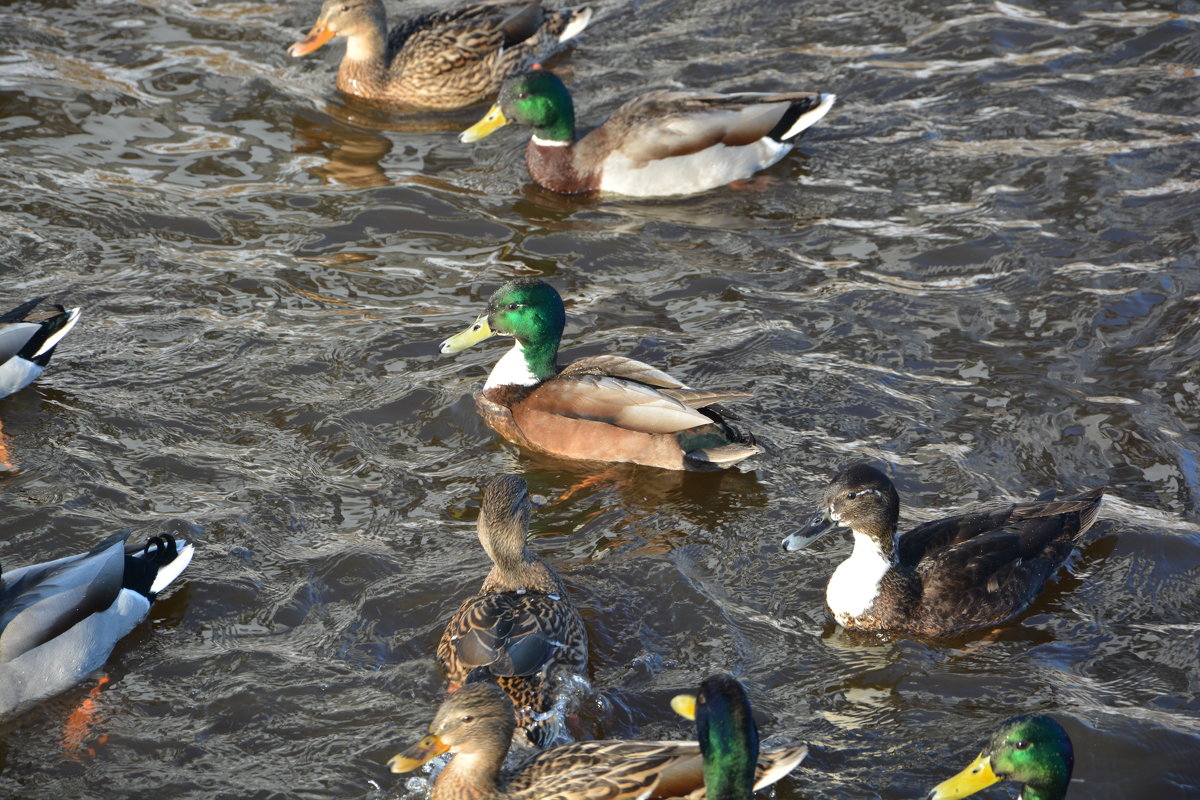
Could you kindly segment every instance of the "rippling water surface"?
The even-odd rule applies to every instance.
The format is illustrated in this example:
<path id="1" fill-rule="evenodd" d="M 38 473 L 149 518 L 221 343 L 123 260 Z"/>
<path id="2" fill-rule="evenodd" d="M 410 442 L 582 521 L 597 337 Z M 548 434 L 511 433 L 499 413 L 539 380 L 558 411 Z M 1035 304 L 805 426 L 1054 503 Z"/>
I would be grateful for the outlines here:
<path id="1" fill-rule="evenodd" d="M 713 670 L 734 670 L 749 686 L 771 741 L 809 741 L 814 755 L 777 789 L 777 798 L 916 797 L 967 762 L 1002 717 L 1047 710 L 1066 724 L 1078 753 L 1072 798 L 1195 798 L 1200 791 L 1200 387 L 1197 99 L 1200 5 L 1188 3 L 689 2 L 596 0 L 597 19 L 571 52 L 552 61 L 575 90 L 581 120 L 598 120 L 641 87 L 834 91 L 840 102 L 793 153 L 753 186 L 658 202 L 564 199 L 530 185 L 519 158 L 525 135 L 511 129 L 470 147 L 454 138 L 483 108 L 447 117 L 394 118 L 338 100 L 331 85 L 340 44 L 297 62 L 284 49 L 311 25 L 319 3 L 26 0 L 0 11 L 0 306 L 45 293 L 85 309 L 39 384 L 0 403 L 0 420 L 16 469 L 0 476 L 1 563 L 9 566 L 85 549 L 112 530 L 189 535 L 201 546 L 183 581 L 113 653 L 82 744 L 64 741 L 64 723 L 94 685 L 92 680 L 0 726 L 0 795 L 28 797 L 422 797 L 422 780 L 387 774 L 385 759 L 423 730 L 445 689 L 431 658 L 443 622 L 488 568 L 473 531 L 481 478 L 518 470 L 548 502 L 535 513 L 534 546 L 561 570 L 589 625 L 596 690 L 586 720 L 610 737 L 688 736 L 666 700 Z M 809 514 L 829 473 L 863 457 L 891 463 L 910 524 L 983 501 L 1110 484 L 1110 500 L 1070 570 L 1017 624 L 945 643 L 852 636 L 830 624 L 823 606 L 824 581 L 850 547 L 846 537 L 785 557 L 777 542 Z M 727 475 L 682 475 L 537 458 L 496 440 L 470 400 L 502 344 L 441 358 L 435 343 L 469 323 L 496 285 L 512 275 L 545 275 L 568 299 L 567 358 L 605 351 L 642 357 L 693 383 L 755 392 L 737 411 L 770 451 Z"/>

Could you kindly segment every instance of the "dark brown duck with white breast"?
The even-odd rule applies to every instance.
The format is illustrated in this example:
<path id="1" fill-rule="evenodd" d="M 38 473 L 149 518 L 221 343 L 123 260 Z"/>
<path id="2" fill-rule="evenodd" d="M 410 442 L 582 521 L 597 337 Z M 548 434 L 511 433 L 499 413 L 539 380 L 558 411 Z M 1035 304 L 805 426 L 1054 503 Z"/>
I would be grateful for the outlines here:
<path id="1" fill-rule="evenodd" d="M 319 17 L 306 38 L 288 48 L 294 58 L 313 52 L 337 35 L 347 38 L 347 48 L 338 70 L 336 84 L 341 92 L 378 103 L 437 110 L 461 109 L 480 102 L 495 94 L 505 78 L 535 58 L 542 58 L 586 28 L 592 14 L 589 8 L 558 11 L 545 11 L 538 0 L 493 0 L 456 9 L 433 12 L 408 20 L 386 33 L 386 15 L 381 0 L 324 0 Z"/>
<path id="2" fill-rule="evenodd" d="M 944 636 L 1005 622 L 1027 609 L 1095 521 L 1104 492 L 1103 486 L 1065 499 L 1027 502 L 926 522 L 901 536 L 897 528 L 900 500 L 890 478 L 867 464 L 856 464 L 833 476 L 810 526 L 783 539 L 783 550 L 800 550 L 839 525 L 851 529 L 855 544 L 851 556 L 837 567 L 827 586 L 826 601 L 838 624 L 851 629 L 898 632 L 921 636 Z"/>
<path id="3" fill-rule="evenodd" d="M 477 593 L 463 602 L 446 627 L 437 649 L 437 660 L 447 674 L 453 692 L 470 679 L 490 678 L 496 681 L 513 700 L 518 724 L 534 744 L 544 745 L 552 741 L 561 721 L 554 712 L 559 695 L 572 690 L 571 683 L 576 680 L 582 689 L 586 674 L 588 644 L 583 623 L 560 578 L 548 564 L 530 551 L 526 543 L 532 507 L 525 479 L 512 474 L 496 477 L 486 484 L 478 521 L 478 538 L 494 565 Z"/>

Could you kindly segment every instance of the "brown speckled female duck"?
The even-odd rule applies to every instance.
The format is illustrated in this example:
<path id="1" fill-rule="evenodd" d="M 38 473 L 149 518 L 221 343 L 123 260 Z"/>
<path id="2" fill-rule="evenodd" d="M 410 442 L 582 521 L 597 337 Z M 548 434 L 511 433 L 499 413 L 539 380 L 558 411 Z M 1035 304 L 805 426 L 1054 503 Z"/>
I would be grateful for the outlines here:
<path id="1" fill-rule="evenodd" d="M 514 730 L 512 707 L 505 693 L 488 681 L 468 685 L 445 700 L 434 717 L 427 736 L 388 762 L 392 772 L 409 772 L 448 750 L 453 757 L 435 780 L 429 800 L 629 800 L 649 798 L 686 798 L 700 800 L 705 797 L 703 759 L 698 741 L 640 741 L 610 740 L 581 742 L 529 754 L 508 769 L 502 769 Z M 764 788 L 789 773 L 804 756 L 806 747 L 759 753 L 756 788 Z"/>
<path id="2" fill-rule="evenodd" d="M 526 542 L 532 508 L 525 479 L 512 474 L 495 477 L 485 486 L 477 529 L 481 544 L 494 563 L 477 594 L 463 602 L 446 627 L 437 649 L 437 660 L 447 674 L 453 692 L 470 678 L 491 677 L 507 692 L 516 709 L 518 726 L 524 729 L 531 742 L 542 746 L 552 740 L 558 721 L 548 716 L 559 693 L 560 683 L 586 674 L 587 638 L 582 620 L 554 569 L 528 549 Z"/>
<path id="3" fill-rule="evenodd" d="M 294 58 L 310 54 L 337 35 L 347 38 L 347 49 L 337 72 L 337 88 L 346 94 L 381 103 L 444 111 L 473 105 L 496 93 L 503 79 L 533 58 L 542 57 L 583 30 L 590 20 L 591 9 L 544 11 L 539 0 L 493 0 L 453 10 L 432 12 L 402 23 L 386 35 L 386 16 L 381 0 L 325 0 L 318 18 L 305 40 L 292 45 L 288 51 Z"/>
<path id="4" fill-rule="evenodd" d="M 901 536 L 897 527 L 900 499 L 889 477 L 868 464 L 856 464 L 836 474 L 826 489 L 810 526 L 783 539 L 784 550 L 800 550 L 834 527 L 845 526 L 853 532 L 854 546 L 851 556 L 836 569 L 827 586 L 826 601 L 838 624 L 851 629 L 900 632 L 922 636 L 942 636 L 1005 622 L 1028 608 L 1096 519 L 1105 489 L 1101 487 L 1061 500 L 1037 500 L 925 522 Z"/>

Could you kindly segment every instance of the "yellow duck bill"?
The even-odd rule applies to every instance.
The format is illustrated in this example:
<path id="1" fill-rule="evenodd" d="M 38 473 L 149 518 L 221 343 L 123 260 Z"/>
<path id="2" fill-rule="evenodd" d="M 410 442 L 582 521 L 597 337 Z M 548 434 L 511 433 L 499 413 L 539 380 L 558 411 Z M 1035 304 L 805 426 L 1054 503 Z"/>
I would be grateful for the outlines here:
<path id="1" fill-rule="evenodd" d="M 937 785 L 928 795 L 927 800 L 954 800 L 967 797 L 976 793 L 987 787 L 997 783 L 1000 779 L 992 770 L 989 753 L 982 753 L 974 761 L 959 773 Z"/>
<path id="2" fill-rule="evenodd" d="M 461 133 L 459 137 L 461 142 L 466 143 L 477 141 L 486 137 L 499 128 L 509 124 L 498 103 L 493 106 L 481 120 Z"/>
<path id="3" fill-rule="evenodd" d="M 441 354 L 452 354 L 460 352 L 495 335 L 488 323 L 487 314 L 480 316 L 473 324 L 463 331 L 443 341 L 439 347 Z"/>
<path id="4" fill-rule="evenodd" d="M 387 763 L 392 773 L 404 773 L 413 771 L 425 763 L 446 752 L 450 749 L 437 735 L 429 734 L 403 752 L 392 757 Z"/>
<path id="5" fill-rule="evenodd" d="M 695 695 L 681 694 L 672 698 L 670 702 L 671 708 L 679 715 L 689 720 L 694 721 L 696 716 L 696 705 L 697 699 Z"/>

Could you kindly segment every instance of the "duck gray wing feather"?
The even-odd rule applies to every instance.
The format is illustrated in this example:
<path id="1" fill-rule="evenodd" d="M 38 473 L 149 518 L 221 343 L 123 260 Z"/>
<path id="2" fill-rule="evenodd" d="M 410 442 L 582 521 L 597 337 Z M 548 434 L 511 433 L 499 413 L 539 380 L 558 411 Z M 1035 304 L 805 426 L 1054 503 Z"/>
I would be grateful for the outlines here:
<path id="1" fill-rule="evenodd" d="M 109 537 L 88 553 L 78 557 L 58 560 L 41 568 L 34 567 L 21 570 L 19 574 L 5 575 L 0 593 L 0 662 L 6 662 L 58 636 L 92 614 L 108 609 L 121 590 L 124 572 L 124 544 L 128 535 L 119 533 Z"/>
<path id="2" fill-rule="evenodd" d="M 604 375 L 634 381 L 656 387 L 674 389 L 688 389 L 686 385 L 663 371 L 643 362 L 627 357 L 611 355 L 599 355 L 579 359 L 571 363 L 561 371 L 560 375 L 570 376 L 583 375 Z"/>
<path id="3" fill-rule="evenodd" d="M 579 147 L 620 152 L 636 166 L 671 157 L 690 155 L 720 144 L 732 147 L 745 146 L 770 134 L 798 100 L 817 106 L 820 96 L 810 92 L 775 94 L 742 93 L 738 94 L 691 93 L 660 90 L 641 95 L 624 104 L 602 125 L 581 140 Z M 591 157 L 602 158 L 604 153 L 597 151 Z"/>
<path id="4" fill-rule="evenodd" d="M 43 327 L 37 323 L 15 322 L 0 327 L 0 363 L 4 362 L 21 352 L 30 341 Z"/>

